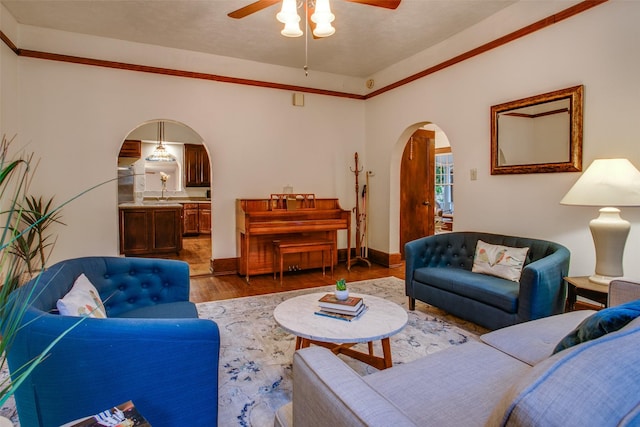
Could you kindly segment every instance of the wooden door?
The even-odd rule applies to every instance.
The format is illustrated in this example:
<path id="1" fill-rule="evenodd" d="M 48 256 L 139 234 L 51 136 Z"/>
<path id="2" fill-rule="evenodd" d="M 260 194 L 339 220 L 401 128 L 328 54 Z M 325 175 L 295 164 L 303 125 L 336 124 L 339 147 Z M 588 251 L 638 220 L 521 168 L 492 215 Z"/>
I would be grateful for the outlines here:
<path id="1" fill-rule="evenodd" d="M 404 246 L 407 242 L 426 236 L 434 234 L 434 208 L 435 204 L 434 185 L 435 155 L 435 132 L 419 129 L 412 136 L 407 143 L 404 150 L 401 165 L 400 192 L 400 248 L 401 258 L 405 259 Z"/>

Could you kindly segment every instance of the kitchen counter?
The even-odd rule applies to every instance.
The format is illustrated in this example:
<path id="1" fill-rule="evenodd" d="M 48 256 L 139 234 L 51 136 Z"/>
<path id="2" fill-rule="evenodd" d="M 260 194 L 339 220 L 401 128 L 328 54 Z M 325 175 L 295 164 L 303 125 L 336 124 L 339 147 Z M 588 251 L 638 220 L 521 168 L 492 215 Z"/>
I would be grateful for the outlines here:
<path id="1" fill-rule="evenodd" d="M 118 208 L 125 209 L 145 209 L 156 208 L 182 208 L 182 203 L 177 202 L 173 201 L 145 201 L 141 203 L 130 202 L 124 203 L 119 204 Z"/>
<path id="2" fill-rule="evenodd" d="M 120 203 L 118 206 L 121 208 L 139 208 L 162 207 L 181 207 L 185 204 L 211 204 L 211 199 L 175 199 L 163 200 L 145 199 L 140 203 L 134 202 L 130 202 Z"/>

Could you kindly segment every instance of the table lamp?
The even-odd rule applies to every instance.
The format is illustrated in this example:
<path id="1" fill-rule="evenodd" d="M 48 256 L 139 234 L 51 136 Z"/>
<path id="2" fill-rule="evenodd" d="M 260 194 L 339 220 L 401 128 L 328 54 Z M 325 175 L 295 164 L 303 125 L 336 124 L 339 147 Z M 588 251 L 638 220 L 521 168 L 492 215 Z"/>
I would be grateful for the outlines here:
<path id="1" fill-rule="evenodd" d="M 591 282 L 605 286 L 614 278 L 623 276 L 623 258 L 624 248 L 630 228 L 630 223 L 620 217 L 620 210 L 613 206 L 640 206 L 640 173 L 628 159 L 596 159 L 587 169 L 559 203 L 564 205 L 601 206 L 599 217 L 591 221 L 589 225 L 594 242 L 596 257 L 595 274 L 588 277 Z"/>

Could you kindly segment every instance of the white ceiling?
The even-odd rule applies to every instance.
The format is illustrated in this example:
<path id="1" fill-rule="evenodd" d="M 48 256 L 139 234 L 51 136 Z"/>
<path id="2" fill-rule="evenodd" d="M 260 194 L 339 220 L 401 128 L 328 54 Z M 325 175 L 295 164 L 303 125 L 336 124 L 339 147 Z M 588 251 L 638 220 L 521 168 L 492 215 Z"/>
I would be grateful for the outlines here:
<path id="1" fill-rule="evenodd" d="M 246 59 L 265 63 L 302 68 L 305 64 L 305 37 L 291 39 L 280 35 L 281 25 L 275 17 L 281 5 L 274 5 L 240 20 L 229 18 L 226 14 L 250 3 L 255 0 L 0 0 L 19 23 L 61 30 Z M 424 50 L 473 25 L 515 2 L 517 0 L 403 0 L 397 10 L 392 10 L 339 0 L 331 0 L 332 10 L 336 17 L 334 24 L 337 33 L 325 39 L 308 39 L 307 63 L 310 69 L 356 77 L 367 77 L 393 64 Z M 304 17 L 300 25 L 304 32 Z"/>

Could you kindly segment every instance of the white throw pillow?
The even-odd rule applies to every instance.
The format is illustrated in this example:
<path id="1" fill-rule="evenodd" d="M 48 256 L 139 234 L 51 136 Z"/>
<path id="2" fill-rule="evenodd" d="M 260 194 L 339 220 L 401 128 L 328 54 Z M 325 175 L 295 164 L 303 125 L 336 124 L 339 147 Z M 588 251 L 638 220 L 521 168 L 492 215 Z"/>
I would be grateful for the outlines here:
<path id="1" fill-rule="evenodd" d="M 97 318 L 106 318 L 106 311 L 100 298 L 98 291 L 85 275 L 81 274 L 76 280 L 71 290 L 61 299 L 57 300 L 57 308 L 61 315 L 72 316 L 85 316 Z"/>
<path id="2" fill-rule="evenodd" d="M 487 274 L 507 279 L 515 282 L 519 281 L 529 247 L 521 248 L 514 248 L 505 246 L 489 244 L 478 239 L 473 263 L 472 272 Z"/>

